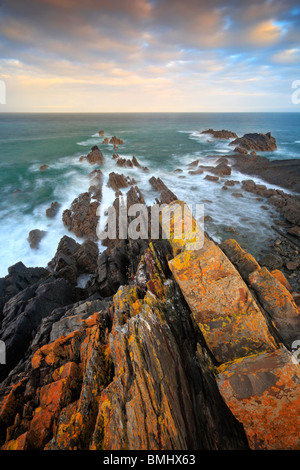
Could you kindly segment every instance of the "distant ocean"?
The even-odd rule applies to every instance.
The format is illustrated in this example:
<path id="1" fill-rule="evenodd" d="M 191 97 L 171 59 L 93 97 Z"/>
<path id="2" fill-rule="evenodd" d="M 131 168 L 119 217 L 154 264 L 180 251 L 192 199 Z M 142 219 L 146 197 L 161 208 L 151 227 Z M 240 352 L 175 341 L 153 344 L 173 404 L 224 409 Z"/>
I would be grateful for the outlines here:
<path id="1" fill-rule="evenodd" d="M 193 176 L 188 174 L 187 165 L 198 158 L 204 166 L 214 164 L 220 157 L 230 153 L 232 149 L 225 140 L 214 140 L 208 135 L 201 135 L 202 130 L 212 128 L 216 130 L 225 129 L 236 132 L 240 136 L 249 132 L 270 132 L 277 139 L 278 151 L 263 154 L 272 159 L 300 158 L 300 113 L 185 113 L 123 114 L 0 114 L 0 277 L 6 276 L 8 267 L 21 260 L 27 266 L 46 266 L 55 253 L 60 238 L 65 234 L 77 238 L 63 226 L 61 214 L 81 192 L 85 192 L 89 186 L 88 174 L 94 169 L 89 163 L 79 162 L 79 156 L 87 154 L 93 145 L 98 145 L 106 158 L 103 170 L 106 179 L 111 170 L 134 176 L 148 203 L 154 202 L 156 196 L 148 180 L 152 175 L 159 176 L 178 197 L 189 203 L 205 203 L 205 214 L 213 218 L 205 229 L 217 241 L 230 237 L 225 227 L 235 226 L 238 241 L 257 257 L 271 235 L 272 211 L 265 211 L 252 193 L 238 199 L 231 196 L 231 191 L 222 191 L 222 185 L 204 180 L 204 175 Z M 149 173 L 137 173 L 135 169 L 117 168 L 111 156 L 116 152 L 122 157 L 135 157 L 150 169 Z M 32 250 L 27 240 L 29 231 L 36 228 L 47 231 L 47 235 L 42 241 L 39 250 Z M 102 145 L 103 138 L 98 135 L 98 130 L 104 130 L 106 136 L 110 137 L 114 135 L 124 140 L 124 145 L 115 150 L 110 145 Z M 53 201 L 61 202 L 61 210 L 55 219 L 46 218 L 45 211 Z M 104 203 L 112 202 L 115 194 L 107 187 L 104 192 Z M 234 171 L 229 178 L 239 181 L 248 178 Z M 39 171 L 40 166 L 46 164 L 50 167 L 45 171 Z M 184 169 L 184 173 L 172 174 L 176 168 Z"/>

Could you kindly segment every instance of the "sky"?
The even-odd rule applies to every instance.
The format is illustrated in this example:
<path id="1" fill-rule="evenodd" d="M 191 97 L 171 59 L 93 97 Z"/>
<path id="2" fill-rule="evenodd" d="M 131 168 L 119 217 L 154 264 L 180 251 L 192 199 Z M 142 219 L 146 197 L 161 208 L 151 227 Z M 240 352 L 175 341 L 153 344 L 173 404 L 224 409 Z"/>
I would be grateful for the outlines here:
<path id="1" fill-rule="evenodd" d="M 300 111 L 300 104 L 292 103 L 293 83 L 300 80 L 300 0 L 227 0 L 25 0 L 0 1 L 0 90 L 5 89 L 5 104 L 0 104 L 0 112 L 185 112 Z"/>

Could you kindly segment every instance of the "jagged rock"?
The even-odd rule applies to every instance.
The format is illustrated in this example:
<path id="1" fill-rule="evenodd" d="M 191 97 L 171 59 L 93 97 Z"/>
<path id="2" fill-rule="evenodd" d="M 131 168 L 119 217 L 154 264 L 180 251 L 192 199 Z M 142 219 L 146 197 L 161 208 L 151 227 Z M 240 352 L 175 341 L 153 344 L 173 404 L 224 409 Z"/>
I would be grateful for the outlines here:
<path id="1" fill-rule="evenodd" d="M 211 134 L 214 138 L 225 139 L 229 139 L 234 138 L 234 139 L 238 137 L 236 133 L 231 131 L 225 130 L 218 130 L 218 131 L 211 129 L 207 129 L 209 130 L 202 131 L 201 134 Z"/>
<path id="2" fill-rule="evenodd" d="M 174 193 L 170 190 L 160 178 L 155 178 L 155 176 L 151 177 L 149 181 L 156 191 L 160 193 L 161 203 L 164 204 L 168 204 L 173 201 L 177 199 L 177 198 Z"/>
<path id="3" fill-rule="evenodd" d="M 84 156 L 80 157 L 80 161 L 86 160 L 91 164 L 98 164 L 102 165 L 104 162 L 104 157 L 101 151 L 96 144 L 95 146 L 93 146 L 90 152 L 89 152 L 87 156 Z"/>
<path id="4" fill-rule="evenodd" d="M 246 150 L 263 151 L 272 151 L 277 149 L 276 141 L 269 131 L 267 134 L 259 133 L 253 133 L 245 134 L 242 138 L 237 138 L 229 144 L 229 145 L 246 149 Z"/>
<path id="5" fill-rule="evenodd" d="M 87 240 L 81 245 L 71 238 L 65 235 L 60 241 L 54 258 L 48 263 L 48 269 L 52 272 L 68 280 L 72 285 L 77 285 L 78 276 L 84 273 L 92 274 L 96 272 L 97 266 L 97 259 L 99 252 L 97 244 L 91 240 Z"/>
<path id="6" fill-rule="evenodd" d="M 211 170 L 211 172 L 219 176 L 224 176 L 231 175 L 231 167 L 224 162 L 220 162 L 215 168 Z"/>
<path id="7" fill-rule="evenodd" d="M 28 240 L 31 248 L 34 249 L 38 249 L 39 247 L 40 241 L 46 236 L 47 232 L 38 229 L 34 229 L 29 232 Z"/>
<path id="8" fill-rule="evenodd" d="M 50 207 L 47 209 L 46 210 L 46 216 L 50 218 L 54 218 L 58 213 L 61 206 L 57 201 L 53 202 L 52 202 Z"/>
<path id="9" fill-rule="evenodd" d="M 131 185 L 137 184 L 136 183 L 136 181 L 132 178 L 123 174 L 119 174 L 112 171 L 109 175 L 107 186 L 112 188 L 114 191 L 118 191 L 119 189 L 126 188 Z"/>
<path id="10" fill-rule="evenodd" d="M 49 276 L 49 271 L 41 267 L 29 268 L 25 266 L 22 262 L 19 262 L 14 265 L 8 268 L 8 273 L 6 277 L 0 279 L 0 322 L 2 317 L 2 311 L 3 307 L 8 300 L 26 288 L 42 279 L 43 279 Z"/>
<path id="11" fill-rule="evenodd" d="M 118 145 L 123 145 L 123 140 L 118 138 L 115 136 L 113 136 L 109 141 L 110 144 L 113 144 L 117 146 Z"/>
<path id="12" fill-rule="evenodd" d="M 76 236 L 80 238 L 88 238 L 93 240 L 97 240 L 97 235 L 96 231 L 99 218 L 97 214 L 99 203 L 98 201 L 91 202 L 91 195 L 87 192 L 79 195 L 72 203 L 70 209 L 66 209 L 63 213 L 62 219 L 65 226 L 71 231 L 73 231 Z"/>
<path id="13" fill-rule="evenodd" d="M 3 309 L 3 317 L 0 338 L 5 343 L 7 360 L 6 365 L 1 366 L 0 373 L 0 382 L 4 379 L 12 369 L 24 355 L 32 339 L 34 332 L 39 326 L 43 318 L 50 314 L 55 308 L 69 304 L 77 300 L 79 296 L 79 292 L 64 279 L 56 279 L 50 276 L 47 279 L 39 281 L 23 290 L 7 301 Z"/>

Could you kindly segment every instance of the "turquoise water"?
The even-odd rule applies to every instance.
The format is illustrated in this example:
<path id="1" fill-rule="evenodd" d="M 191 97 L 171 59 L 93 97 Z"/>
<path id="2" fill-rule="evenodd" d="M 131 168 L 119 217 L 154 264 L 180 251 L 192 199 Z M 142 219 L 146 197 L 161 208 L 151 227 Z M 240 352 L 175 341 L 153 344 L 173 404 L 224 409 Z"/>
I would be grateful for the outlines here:
<path id="1" fill-rule="evenodd" d="M 272 221 L 272 213 L 261 208 L 262 203 L 256 200 L 253 195 L 247 195 L 242 199 L 233 198 L 230 191 L 221 191 L 221 185 L 204 181 L 204 175 L 192 176 L 187 173 L 187 164 L 199 158 L 203 165 L 214 164 L 218 158 L 231 152 L 227 141 L 216 141 L 209 136 L 199 134 L 202 130 L 210 128 L 233 130 L 239 135 L 249 132 L 271 132 L 276 138 L 278 150 L 265 155 L 272 159 L 300 158 L 300 113 L 160 113 L 156 114 L 0 114 L 0 253 L 1 257 L 0 276 L 6 275 L 8 267 L 20 260 L 28 266 L 45 266 L 54 254 L 62 234 L 70 234 L 62 224 L 61 213 L 79 193 L 87 190 L 89 186 L 88 173 L 94 168 L 87 163 L 79 162 L 79 156 L 87 154 L 93 145 L 98 145 L 106 158 L 103 170 L 107 178 L 110 171 L 118 171 L 111 156 L 115 152 L 111 145 L 103 145 L 97 131 L 103 129 L 107 137 L 115 135 L 123 139 L 125 144 L 118 149 L 119 156 L 128 157 L 136 156 L 141 163 L 150 169 L 149 174 L 139 173 L 132 169 L 119 171 L 134 176 L 149 203 L 154 202 L 155 195 L 148 181 L 152 175 L 160 176 L 178 197 L 192 203 L 200 203 L 205 199 L 205 213 L 213 218 L 206 230 L 218 241 L 230 235 L 223 230 L 225 226 L 237 226 L 239 241 L 257 255 L 270 235 L 268 227 Z M 39 250 L 30 249 L 27 239 L 29 231 L 36 228 L 47 230 L 47 235 L 43 240 Z M 54 220 L 45 217 L 45 211 L 54 200 L 62 204 L 61 211 Z M 109 203 L 113 198 L 112 192 L 107 188 L 104 193 L 104 203 Z M 240 181 L 247 178 L 234 172 L 230 178 Z M 44 163 L 50 167 L 42 173 L 39 169 Z M 177 167 L 185 171 L 181 174 L 172 174 Z"/>

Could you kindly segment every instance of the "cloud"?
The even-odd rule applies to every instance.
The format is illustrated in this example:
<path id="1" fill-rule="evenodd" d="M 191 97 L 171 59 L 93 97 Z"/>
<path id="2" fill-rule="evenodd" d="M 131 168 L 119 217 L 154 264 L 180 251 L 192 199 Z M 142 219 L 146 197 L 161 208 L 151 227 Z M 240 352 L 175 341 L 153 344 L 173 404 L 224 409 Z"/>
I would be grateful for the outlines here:
<path id="1" fill-rule="evenodd" d="M 254 0 L 248 3 L 237 0 L 212 0 L 208 2 L 196 0 L 87 0 L 11 0 L 0 7 L 0 74 L 9 80 L 14 93 L 11 103 L 16 108 L 21 102 L 30 108 L 30 99 L 38 107 L 37 99 L 44 101 L 45 109 L 52 105 L 43 93 L 49 92 L 59 107 L 64 105 L 57 100 L 64 100 L 69 107 L 75 102 L 71 94 L 77 91 L 76 110 L 87 98 L 92 108 L 93 95 L 108 107 L 117 101 L 122 110 L 140 94 L 139 106 L 152 109 L 164 105 L 170 108 L 184 105 L 194 109 L 197 104 L 192 98 L 200 95 L 200 91 L 213 99 L 215 93 L 217 106 L 222 94 L 225 104 L 230 94 L 236 99 L 246 93 L 257 96 L 275 94 L 281 89 L 284 97 L 286 83 L 297 75 L 299 62 L 300 14 L 296 0 Z M 266 105 L 270 106 L 270 100 L 266 97 Z M 206 106 L 214 107 L 210 101 Z M 22 100 L 22 92 L 27 98 Z"/>

